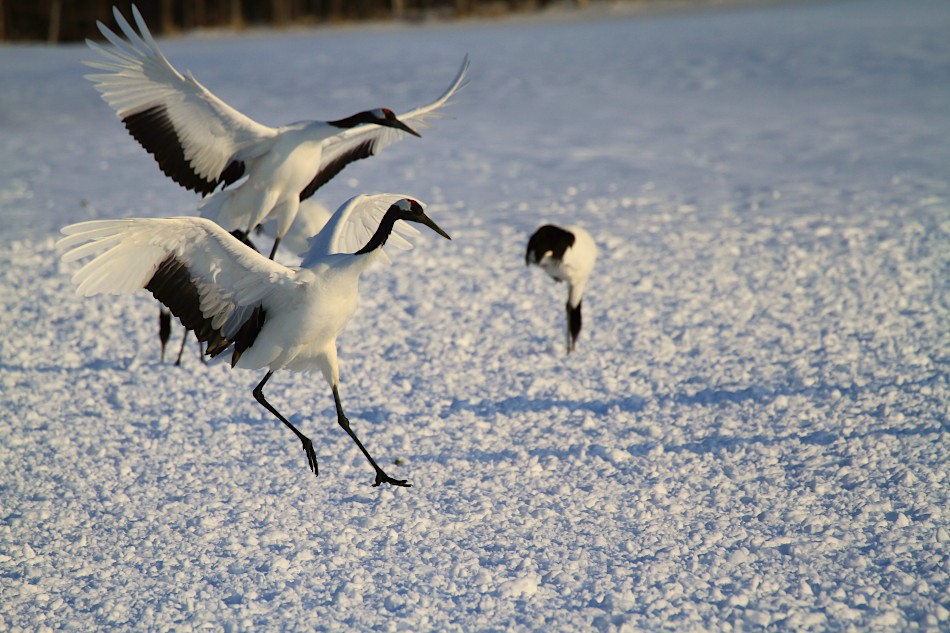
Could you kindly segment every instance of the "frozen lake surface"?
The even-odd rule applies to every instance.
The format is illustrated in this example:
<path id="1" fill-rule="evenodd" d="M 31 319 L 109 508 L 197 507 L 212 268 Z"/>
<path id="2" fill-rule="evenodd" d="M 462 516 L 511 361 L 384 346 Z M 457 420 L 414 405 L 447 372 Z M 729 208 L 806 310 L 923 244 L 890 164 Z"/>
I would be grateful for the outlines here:
<path id="1" fill-rule="evenodd" d="M 86 47 L 0 46 L 0 289 L 0 629 L 9 631 L 134 629 L 495 631 L 744 630 L 768 626 L 821 630 L 950 629 L 950 440 L 950 37 L 950 4 L 934 0 L 799 3 L 646 17 L 607 9 L 512 20 L 310 30 L 195 33 L 160 41 L 168 57 L 238 109 L 264 123 L 338 118 L 372 106 L 406 110 L 438 96 L 468 52 L 472 79 L 435 127 L 348 168 L 317 195 L 331 209 L 358 192 L 398 191 L 416 195 L 454 240 L 422 235 L 413 249 L 363 276 L 361 307 L 340 341 L 343 399 L 355 429 L 391 475 L 412 481 L 412 489 L 372 489 L 372 469 L 336 424 L 332 397 L 320 375 L 276 374 L 267 398 L 315 441 L 321 476 L 313 479 L 296 439 L 251 398 L 260 374 L 201 365 L 192 342 L 180 369 L 158 362 L 156 305 L 150 296 L 77 298 L 53 247 L 60 226 L 89 218 L 192 214 L 198 199 L 164 177 L 83 77 Z M 599 244 L 600 258 L 585 295 L 585 325 L 575 354 L 563 355 L 563 288 L 523 262 L 526 238 L 543 222 L 583 224 Z"/>

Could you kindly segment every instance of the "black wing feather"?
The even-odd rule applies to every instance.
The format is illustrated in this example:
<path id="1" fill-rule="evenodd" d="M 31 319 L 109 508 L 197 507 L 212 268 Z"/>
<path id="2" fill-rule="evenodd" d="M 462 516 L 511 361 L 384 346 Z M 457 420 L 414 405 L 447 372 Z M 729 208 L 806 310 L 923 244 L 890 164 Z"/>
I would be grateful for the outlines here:
<path id="1" fill-rule="evenodd" d="M 328 182 L 350 163 L 375 155 L 376 139 L 370 139 L 356 146 L 348 152 L 342 154 L 330 162 L 318 172 L 307 186 L 299 193 L 299 200 L 303 201 L 312 196 L 321 187 Z"/>
<path id="2" fill-rule="evenodd" d="M 232 162 L 220 177 L 210 180 L 198 175 L 185 156 L 184 149 L 165 106 L 157 105 L 123 118 L 123 123 L 135 140 L 154 157 L 163 173 L 177 183 L 187 189 L 205 195 L 212 192 L 225 177 L 231 178 L 227 185 L 243 175 L 244 167 L 243 163 Z M 240 172 L 236 177 L 233 176 L 238 167 Z"/>
<path id="3" fill-rule="evenodd" d="M 219 330 L 211 326 L 211 319 L 204 316 L 199 309 L 200 299 L 198 290 L 186 265 L 170 254 L 158 267 L 145 288 L 177 317 L 187 329 L 193 330 L 199 341 L 208 343 L 208 354 L 214 356 L 226 349 L 229 343 Z"/>
<path id="4" fill-rule="evenodd" d="M 243 352 L 252 346 L 264 324 L 266 317 L 266 311 L 259 304 L 253 311 L 249 319 L 244 323 L 236 334 L 233 340 L 234 346 L 231 363 L 232 367 L 236 365 Z"/>
<path id="5" fill-rule="evenodd" d="M 188 329 L 193 331 L 199 341 L 207 343 L 206 354 L 214 358 L 224 351 L 234 342 L 232 365 L 236 364 L 242 353 L 252 345 L 264 324 L 266 313 L 260 305 L 256 306 L 251 315 L 242 325 L 232 340 L 227 339 L 218 328 L 212 327 L 212 319 L 205 316 L 200 309 L 200 295 L 186 264 L 177 259 L 170 254 L 158 267 L 145 287 L 153 296 L 170 310 L 182 323 Z"/>

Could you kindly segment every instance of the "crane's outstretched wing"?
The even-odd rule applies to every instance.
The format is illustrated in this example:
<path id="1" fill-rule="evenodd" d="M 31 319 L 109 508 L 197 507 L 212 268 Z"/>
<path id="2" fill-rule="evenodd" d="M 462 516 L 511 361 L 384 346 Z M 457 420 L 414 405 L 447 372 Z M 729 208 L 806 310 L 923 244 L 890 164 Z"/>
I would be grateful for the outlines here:
<path id="1" fill-rule="evenodd" d="M 367 124 L 347 129 L 335 135 L 324 144 L 320 164 L 314 177 L 300 194 L 300 200 L 307 199 L 349 164 L 357 160 L 373 156 L 386 147 L 409 136 L 408 132 L 392 127 Z M 423 129 L 431 127 L 429 120 L 446 116 L 438 110 L 462 87 L 469 67 L 469 59 L 466 55 L 456 77 L 446 91 L 435 101 L 397 116 L 399 120 L 412 128 Z"/>
<path id="2" fill-rule="evenodd" d="M 216 97 L 190 74 L 182 75 L 167 60 L 154 40 L 137 8 L 133 4 L 132 14 L 139 31 L 135 30 L 115 7 L 113 13 L 125 40 L 98 21 L 98 28 L 112 46 L 107 47 L 86 39 L 87 46 L 104 56 L 105 61 L 86 61 L 86 65 L 107 72 L 86 75 L 123 122 L 131 134 L 155 159 L 164 173 L 185 188 L 204 194 L 210 193 L 222 182 L 226 185 L 240 178 L 244 170 L 243 160 L 264 153 L 277 133 L 275 129 L 259 124 Z"/>
<path id="3" fill-rule="evenodd" d="M 376 231 L 383 217 L 390 206 L 399 200 L 413 197 L 401 194 L 383 193 L 385 194 L 361 194 L 350 199 L 341 206 L 318 233 L 308 241 L 309 249 L 303 258 L 301 266 L 306 267 L 329 255 L 343 253 L 354 253 L 366 244 Z M 402 250 L 408 250 L 413 247 L 406 237 L 419 235 L 419 231 L 409 224 L 400 221 L 395 225 L 387 243 L 379 256 L 389 264 L 389 259 L 384 249 L 392 245 Z"/>
<path id="4" fill-rule="evenodd" d="M 192 217 L 88 221 L 64 227 L 61 231 L 65 236 L 56 245 L 66 263 L 93 256 L 72 278 L 78 293 L 86 296 L 97 294 L 127 294 L 146 288 L 204 342 L 208 342 L 208 355 L 215 356 L 235 343 L 232 365 L 253 342 L 263 322 L 263 304 L 279 298 L 280 293 L 293 285 L 293 271 L 261 255 L 235 238 L 209 219 Z"/>

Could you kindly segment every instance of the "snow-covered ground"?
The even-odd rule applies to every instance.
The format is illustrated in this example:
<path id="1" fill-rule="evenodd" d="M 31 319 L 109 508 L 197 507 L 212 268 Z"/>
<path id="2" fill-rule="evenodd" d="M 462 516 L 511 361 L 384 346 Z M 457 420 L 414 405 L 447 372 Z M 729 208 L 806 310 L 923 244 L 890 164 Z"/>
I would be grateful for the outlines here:
<path id="1" fill-rule="evenodd" d="M 393 476 L 409 478 L 412 489 L 372 488 L 372 470 L 335 422 L 332 398 L 320 375 L 278 374 L 268 385 L 268 398 L 316 441 L 320 479 L 309 473 L 297 440 L 250 397 L 260 374 L 201 364 L 191 343 L 182 369 L 158 363 L 156 304 L 149 296 L 77 298 L 52 246 L 59 226 L 87 218 L 192 213 L 198 200 L 163 177 L 83 77 L 86 47 L 0 47 L 0 413 L 0 629 L 8 631 L 124 629 L 497 631 L 746 630 L 764 627 L 826 630 L 950 630 L 950 440 L 950 37 L 950 5 L 940 0 L 866 0 L 637 16 L 610 9 L 492 22 L 186 35 L 161 41 L 167 55 L 227 101 L 264 123 L 339 117 L 376 105 L 403 111 L 439 95 L 467 52 L 473 61 L 470 81 L 437 127 L 345 170 L 318 198 L 332 208 L 359 191 L 404 191 L 420 197 L 454 241 L 422 235 L 415 249 L 364 275 L 361 307 L 341 342 L 342 397 L 357 431 Z M 585 325 L 575 355 L 562 354 L 564 288 L 522 262 L 526 237 L 542 222 L 583 223 L 597 239 L 602 254 L 585 298 Z"/>

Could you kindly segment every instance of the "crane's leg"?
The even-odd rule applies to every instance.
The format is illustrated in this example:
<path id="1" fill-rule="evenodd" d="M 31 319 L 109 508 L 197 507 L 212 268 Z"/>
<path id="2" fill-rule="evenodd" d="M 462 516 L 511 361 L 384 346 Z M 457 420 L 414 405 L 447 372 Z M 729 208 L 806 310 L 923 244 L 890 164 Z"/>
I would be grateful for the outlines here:
<path id="1" fill-rule="evenodd" d="M 186 347 L 189 331 L 186 327 L 175 365 L 180 367 L 184 348 Z M 204 355 L 204 351 L 200 340 L 198 340 L 199 358 L 202 363 L 206 365 L 208 362 Z"/>
<path id="2" fill-rule="evenodd" d="M 572 345 L 570 328 L 571 308 L 569 301 L 566 305 L 566 320 L 565 324 L 566 344 L 566 353 L 569 354 L 572 350 Z"/>
<path id="3" fill-rule="evenodd" d="M 186 327 L 184 334 L 179 351 L 175 364 L 175 366 L 180 366 L 181 362 L 182 354 L 187 342 L 189 330 Z"/>
<path id="4" fill-rule="evenodd" d="M 169 339 L 171 330 L 171 313 L 161 308 L 159 318 L 159 334 L 161 346 L 160 361 L 164 362 L 165 351 L 167 343 Z"/>
<path id="5" fill-rule="evenodd" d="M 262 389 L 273 374 L 273 371 L 268 371 L 264 377 L 252 392 L 256 400 L 289 428 L 301 441 L 308 460 L 308 464 L 312 472 L 318 476 L 318 466 L 312 441 L 304 435 L 297 429 L 272 406 L 265 400 Z"/>
<path id="6" fill-rule="evenodd" d="M 240 230 L 230 231 L 231 235 L 243 243 L 256 251 L 258 250 L 252 241 L 250 240 L 248 232 Z"/>
<path id="7" fill-rule="evenodd" d="M 274 243 L 269 256 L 269 259 L 273 260 L 277 251 L 279 244 L 281 240 L 279 237 L 275 237 Z"/>
<path id="8" fill-rule="evenodd" d="M 405 480 L 396 480 L 387 475 L 378 465 L 365 448 L 353 430 L 351 429 L 349 421 L 344 413 L 337 386 L 333 384 L 332 389 L 335 402 L 339 424 L 348 434 L 353 440 L 375 470 L 376 472 L 376 479 L 373 486 L 376 487 L 383 483 L 387 483 L 395 486 L 408 487 L 412 485 Z"/>

